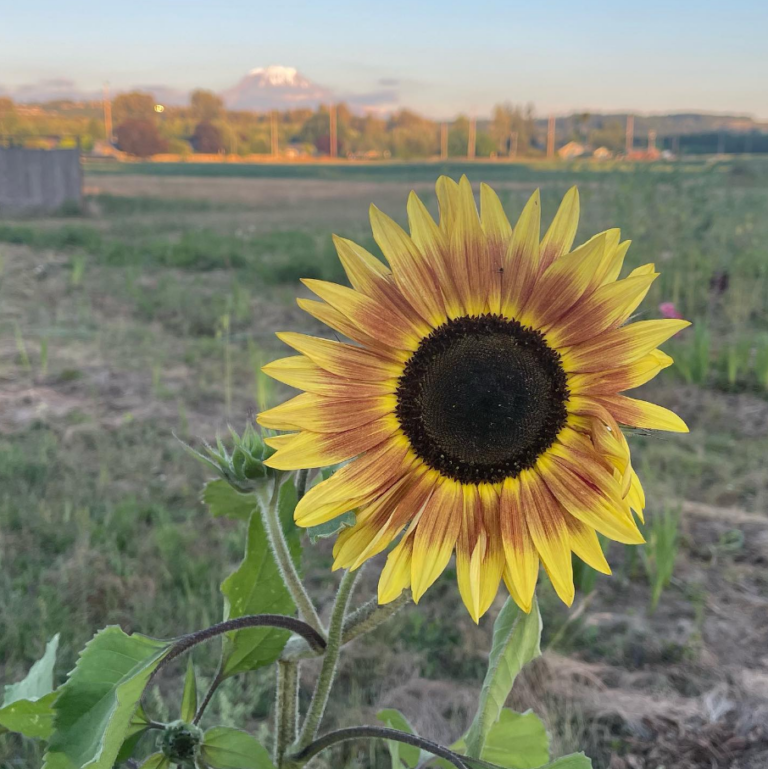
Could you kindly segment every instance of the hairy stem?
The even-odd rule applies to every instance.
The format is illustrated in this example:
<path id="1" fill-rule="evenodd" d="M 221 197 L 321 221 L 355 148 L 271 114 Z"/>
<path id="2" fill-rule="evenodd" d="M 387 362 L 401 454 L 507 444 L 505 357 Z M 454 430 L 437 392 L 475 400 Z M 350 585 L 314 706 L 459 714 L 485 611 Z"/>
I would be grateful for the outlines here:
<path id="1" fill-rule="evenodd" d="M 193 719 L 193 725 L 198 725 L 203 716 L 205 711 L 210 703 L 216 691 L 224 679 L 223 672 L 223 658 L 219 664 L 218 669 L 204 697 L 197 710 Z"/>
<path id="2" fill-rule="evenodd" d="M 308 479 L 308 469 L 302 469 L 298 471 L 296 478 L 296 485 L 298 501 L 302 499 L 306 492 L 307 485 Z"/>
<path id="3" fill-rule="evenodd" d="M 324 629 L 316 609 L 301 580 L 291 557 L 282 529 L 279 518 L 278 506 L 280 479 L 276 477 L 271 499 L 268 503 L 262 506 L 266 530 L 271 546 L 285 583 L 301 615 L 307 623 L 313 627 L 319 635 L 324 636 Z"/>
<path id="4" fill-rule="evenodd" d="M 361 739 L 385 739 L 413 745 L 444 759 L 459 769 L 468 769 L 466 765 L 460 756 L 447 748 L 424 738 L 386 727 L 362 726 L 346 728 L 331 732 L 303 747 L 300 751 L 290 757 L 292 762 L 288 766 L 302 767 L 311 759 L 323 751 L 336 744 L 346 741 Z"/>
<path id="5" fill-rule="evenodd" d="M 262 615 L 249 615 L 222 622 L 205 629 L 188 634 L 176 640 L 168 653 L 156 667 L 152 677 L 154 678 L 163 667 L 195 646 L 206 641 L 230 631 L 254 627 L 274 627 L 288 630 L 303 637 L 314 650 L 321 651 L 325 648 L 326 642 L 323 636 L 315 629 L 306 623 L 296 618 L 280 615 L 264 614 Z"/>
<path id="6" fill-rule="evenodd" d="M 344 623 L 342 635 L 342 646 L 358 637 L 371 631 L 396 614 L 411 598 L 410 590 L 405 590 L 398 598 L 386 605 L 379 605 L 377 598 L 371 599 L 355 611 L 347 616 Z"/>
<path id="7" fill-rule="evenodd" d="M 370 632 L 396 614 L 411 598 L 410 590 L 405 590 L 398 599 L 384 606 L 379 605 L 376 598 L 370 600 L 346 617 L 343 626 L 341 644 L 343 646 L 364 634 Z M 321 653 L 310 648 L 304 639 L 295 636 L 287 643 L 282 659 L 296 661 L 316 657 Z"/>
<path id="8" fill-rule="evenodd" d="M 335 676 L 342 643 L 342 633 L 348 602 L 355 582 L 361 570 L 354 572 L 345 572 L 340 583 L 336 597 L 330 622 L 326 649 L 324 654 L 320 673 L 302 729 L 298 744 L 300 749 L 307 747 L 315 737 L 326 706 Z"/>
<path id="9" fill-rule="evenodd" d="M 277 691 L 274 760 L 276 765 L 279 769 L 283 766 L 284 757 L 288 747 L 294 743 L 297 737 L 298 703 L 299 671 L 299 663 L 295 661 L 278 660 L 277 675 Z"/>

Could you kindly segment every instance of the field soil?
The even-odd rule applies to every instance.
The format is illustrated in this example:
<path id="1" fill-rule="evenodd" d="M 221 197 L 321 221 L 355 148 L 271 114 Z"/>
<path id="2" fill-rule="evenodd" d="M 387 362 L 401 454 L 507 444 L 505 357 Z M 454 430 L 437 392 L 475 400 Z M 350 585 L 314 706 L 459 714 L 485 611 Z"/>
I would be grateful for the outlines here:
<path id="1" fill-rule="evenodd" d="M 17 241 L 0 243 L 3 265 L 0 299 L 0 480 L 3 484 L 0 605 L 2 676 L 7 683 L 19 679 L 51 634 L 62 631 L 61 679 L 86 639 L 107 622 L 163 637 L 215 623 L 221 613 L 218 585 L 241 558 L 243 532 L 236 522 L 210 520 L 197 499 L 205 471 L 186 456 L 173 434 L 193 442 L 247 423 L 263 401 L 280 402 L 289 392 L 279 386 L 270 389 L 256 373 L 262 363 L 286 353 L 272 332 L 284 330 L 326 333 L 292 301 L 306 293 L 293 277 L 269 285 L 246 267 L 144 264 L 105 263 L 91 246 L 47 246 Z M 652 611 L 648 561 L 638 550 L 612 545 L 607 551 L 614 575 L 601 578 L 567 610 L 543 580 L 539 590 L 544 620 L 543 656 L 527 669 L 514 688 L 510 705 L 534 710 L 549 724 L 555 755 L 584 748 L 598 769 L 764 769 L 768 764 L 768 406 L 764 393 L 707 386 L 668 373 L 640 395 L 676 409 L 691 425 L 691 435 L 629 438 L 648 492 L 648 526 L 665 511 L 680 514 L 679 549 L 672 579 Z M 331 231 L 363 233 L 370 201 L 402 220 L 408 191 L 416 187 L 434 207 L 433 185 L 402 181 L 197 178 L 97 174 L 86 178 L 89 195 L 85 216 L 1 225 L 54 230 L 70 227 L 105 233 L 111 242 L 134 243 L 138 232 L 164 233 L 171 244 L 200 227 L 224 239 L 240 231 L 254 237 L 295 229 L 325 243 Z M 492 622 L 505 596 L 476 627 L 465 613 L 450 568 L 419 605 L 407 607 L 380 632 L 351 646 L 336 685 L 340 703 L 329 710 L 328 725 L 372 722 L 382 707 L 399 707 L 424 736 L 451 743 L 472 717 L 490 645 Z M 268 734 L 271 679 L 257 677 L 228 682 L 211 714 Z M 325 614 L 336 577 L 329 572 L 331 541 L 305 547 L 309 583 Z M 22 768 L 39 765 L 35 747 L 0 737 L 0 763 Z M 333 759 L 335 767 L 389 767 L 387 754 L 350 747 Z M 173 711 L 178 684 L 161 677 L 148 700 L 160 718 Z M 367 568 L 356 590 L 359 603 L 374 594 L 382 557 Z M 516 209 L 534 184 L 512 179 L 500 185 Z M 610 178 L 592 192 L 595 203 L 623 193 L 626 180 Z M 301 697 L 307 697 L 318 668 L 310 664 L 304 668 Z M 214 653 L 195 662 L 215 665 Z M 563 190 L 560 178 L 545 193 Z"/>

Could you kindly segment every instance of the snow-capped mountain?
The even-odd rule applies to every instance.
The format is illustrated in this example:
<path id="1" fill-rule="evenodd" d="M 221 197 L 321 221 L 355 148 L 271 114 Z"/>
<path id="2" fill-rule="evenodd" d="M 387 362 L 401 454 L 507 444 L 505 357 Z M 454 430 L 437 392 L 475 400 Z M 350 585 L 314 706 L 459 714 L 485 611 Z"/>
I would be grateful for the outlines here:
<path id="1" fill-rule="evenodd" d="M 296 68 L 277 65 L 254 68 L 232 88 L 221 93 L 227 108 L 238 110 L 254 110 L 261 111 L 275 108 L 308 107 L 312 108 L 332 97 L 330 90 L 311 81 L 299 73 Z"/>

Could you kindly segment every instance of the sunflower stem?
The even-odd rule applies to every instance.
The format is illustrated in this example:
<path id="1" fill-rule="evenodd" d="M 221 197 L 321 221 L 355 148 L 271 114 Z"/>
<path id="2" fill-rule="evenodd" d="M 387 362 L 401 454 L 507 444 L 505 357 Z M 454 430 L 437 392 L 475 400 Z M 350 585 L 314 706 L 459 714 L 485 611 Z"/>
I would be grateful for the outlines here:
<path id="1" fill-rule="evenodd" d="M 302 469 L 297 472 L 296 479 L 297 498 L 300 500 L 302 499 L 306 492 L 307 485 L 308 479 L 308 469 Z"/>
<path id="2" fill-rule="evenodd" d="M 356 580 L 362 569 L 353 572 L 347 571 L 342 578 L 337 593 L 329 626 L 326 649 L 324 654 L 320 673 L 301 732 L 297 745 L 298 751 L 306 748 L 315 738 L 329 698 L 331 688 L 336 674 L 342 643 L 342 636 L 347 606 Z"/>
<path id="3" fill-rule="evenodd" d="M 283 767 L 285 754 L 289 746 L 293 744 L 297 737 L 298 703 L 299 665 L 298 661 L 278 660 L 277 671 L 276 700 L 276 713 L 274 759 L 276 765 L 279 769 Z"/>
<path id="4" fill-rule="evenodd" d="M 386 727 L 368 726 L 342 728 L 322 736 L 292 756 L 286 767 L 301 767 L 318 754 L 338 743 L 352 740 L 367 739 L 382 739 L 391 740 L 418 747 L 444 760 L 458 769 L 467 769 L 467 765 L 464 761 L 462 756 L 443 746 L 422 737 Z M 481 767 L 489 767 L 493 769 L 493 765 L 486 762 L 477 760 L 472 764 Z"/>
<path id="5" fill-rule="evenodd" d="M 291 557 L 279 519 L 278 503 L 281 480 L 279 476 L 275 480 L 271 500 L 266 504 L 262 504 L 263 517 L 269 541 L 285 583 L 303 619 L 325 638 L 325 630 L 315 607 L 301 580 Z"/>
<path id="6" fill-rule="evenodd" d="M 380 605 L 377 598 L 371 599 L 354 612 L 348 615 L 344 622 L 342 636 L 342 646 L 358 637 L 371 631 L 396 614 L 407 603 L 411 600 L 411 592 L 407 588 L 398 598 L 388 604 Z"/>

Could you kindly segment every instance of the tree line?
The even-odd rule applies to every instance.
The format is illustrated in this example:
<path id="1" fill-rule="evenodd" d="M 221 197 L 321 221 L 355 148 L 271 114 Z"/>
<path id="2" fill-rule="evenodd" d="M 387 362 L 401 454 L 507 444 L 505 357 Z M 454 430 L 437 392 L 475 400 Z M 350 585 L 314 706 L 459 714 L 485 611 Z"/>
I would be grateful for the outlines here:
<path id="1" fill-rule="evenodd" d="M 276 129 L 279 154 L 290 151 L 301 155 L 328 155 L 331 148 L 330 105 L 321 105 L 316 109 L 300 108 L 268 113 L 229 110 L 214 92 L 199 89 L 192 92 L 189 106 L 161 106 L 150 92 L 135 91 L 118 95 L 111 103 L 113 145 L 124 152 L 141 158 L 165 152 L 183 156 L 196 154 L 269 155 L 273 152 L 272 131 Z M 467 157 L 471 132 L 469 116 L 461 115 L 444 125 L 408 109 L 400 109 L 387 118 L 373 114 L 356 115 L 344 103 L 335 105 L 337 150 L 339 157 L 416 159 L 434 157 L 444 153 L 449 157 Z M 53 102 L 43 105 L 16 105 L 9 97 L 0 97 L 0 135 L 25 136 L 27 145 L 47 135 L 65 135 L 88 151 L 107 139 L 104 112 L 102 103 Z M 534 157 L 546 154 L 546 121 L 537 119 L 532 105 L 496 104 L 489 119 L 476 120 L 475 157 Z M 677 154 L 768 153 L 768 135 L 754 127 L 748 131 L 692 131 L 665 136 L 659 133 L 659 146 Z M 575 141 L 590 148 L 604 147 L 619 155 L 625 148 L 626 117 L 576 113 L 557 120 L 557 144 Z M 639 148 L 648 140 L 637 124 L 634 145 Z M 690 128 L 706 125 L 695 116 L 676 116 L 694 121 Z M 673 128 L 675 115 L 664 118 Z"/>
<path id="2" fill-rule="evenodd" d="M 330 105 L 321 105 L 317 109 L 299 108 L 270 113 L 227 110 L 219 96 L 209 91 L 199 89 L 192 92 L 189 106 L 159 106 L 151 93 L 135 91 L 118 95 L 111 104 L 113 142 L 117 148 L 135 156 L 144 157 L 162 153 L 185 155 L 194 153 L 248 155 L 272 153 L 273 118 L 280 152 L 284 153 L 289 147 L 303 154 L 329 154 L 331 144 Z M 408 159 L 436 156 L 441 150 L 441 124 L 404 108 L 385 118 L 372 114 L 356 115 L 344 103 L 335 105 L 337 153 L 342 157 L 390 157 Z M 92 150 L 97 142 L 107 139 L 101 103 L 85 105 L 58 103 L 37 108 L 14 104 L 10 98 L 0 98 L 0 134 L 32 137 L 59 134 L 75 136 L 86 151 Z M 474 153 L 479 157 L 525 155 L 540 152 L 533 108 L 503 104 L 497 106 L 490 121 L 478 121 Z M 466 157 L 470 135 L 470 118 L 461 114 L 447 126 L 447 155 L 455 157 Z"/>

